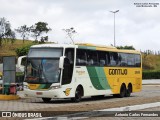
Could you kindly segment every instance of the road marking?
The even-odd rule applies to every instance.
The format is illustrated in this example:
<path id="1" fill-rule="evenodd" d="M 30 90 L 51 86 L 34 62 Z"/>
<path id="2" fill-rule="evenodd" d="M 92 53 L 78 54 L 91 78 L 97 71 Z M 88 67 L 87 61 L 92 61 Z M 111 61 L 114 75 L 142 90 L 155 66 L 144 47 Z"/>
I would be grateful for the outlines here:
<path id="1" fill-rule="evenodd" d="M 85 112 L 70 114 L 63 115 L 52 117 L 36 118 L 36 120 L 44 120 L 48 119 L 57 120 L 70 120 L 85 119 L 90 117 L 106 115 L 104 114 L 106 113 L 101 111 L 116 111 L 114 112 L 119 111 L 132 111 L 145 109 L 149 108 L 160 107 L 160 102 L 156 102 L 154 103 L 150 103 L 138 105 L 128 106 L 115 108 L 111 108 L 107 109 L 97 110 L 86 112 Z M 88 116 L 86 117 L 75 117 L 77 116 Z M 24 119 L 27 120 L 35 120 L 33 119 Z"/>

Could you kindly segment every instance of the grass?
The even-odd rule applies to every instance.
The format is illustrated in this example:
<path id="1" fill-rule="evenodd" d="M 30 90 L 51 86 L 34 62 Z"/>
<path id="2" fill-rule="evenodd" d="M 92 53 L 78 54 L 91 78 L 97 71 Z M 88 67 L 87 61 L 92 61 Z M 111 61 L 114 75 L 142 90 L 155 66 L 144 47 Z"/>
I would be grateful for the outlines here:
<path id="1" fill-rule="evenodd" d="M 25 40 L 24 44 L 23 41 L 24 40 L 16 40 L 13 44 L 9 42 L 7 43 L 3 43 L 2 47 L 0 47 L 0 56 L 17 56 L 15 51 L 16 49 L 27 45 L 32 44 L 33 41 L 29 40 Z"/>

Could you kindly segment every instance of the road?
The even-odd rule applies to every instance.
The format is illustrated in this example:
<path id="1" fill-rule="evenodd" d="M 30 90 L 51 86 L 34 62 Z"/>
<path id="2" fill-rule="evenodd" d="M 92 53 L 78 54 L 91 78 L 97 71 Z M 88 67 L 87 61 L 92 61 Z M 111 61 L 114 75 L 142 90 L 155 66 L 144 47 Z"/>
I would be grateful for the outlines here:
<path id="1" fill-rule="evenodd" d="M 11 101 L 0 101 L 0 110 L 3 111 L 9 110 L 12 111 L 29 111 L 36 110 L 45 111 L 43 110 L 50 111 L 76 111 L 84 111 L 101 109 L 124 106 L 131 105 L 133 105 L 145 103 L 158 102 L 160 101 L 160 94 L 159 96 L 160 90 L 160 85 L 144 85 L 142 90 L 141 92 L 133 93 L 132 93 L 131 97 L 119 98 L 115 98 L 112 96 L 107 96 L 102 99 L 96 99 L 94 100 L 90 98 L 85 98 L 79 103 L 73 103 L 69 100 L 66 99 L 62 100 L 53 100 L 49 103 L 43 103 L 43 101 L 39 98 L 23 98 L 19 100 Z M 49 108 L 51 109 L 48 109 Z"/>
<path id="2" fill-rule="evenodd" d="M 160 90 L 160 85 L 143 85 L 142 90 L 141 92 L 134 93 L 130 96 L 132 97 L 119 98 L 115 98 L 112 96 L 107 96 L 101 99 L 97 99 L 85 98 L 79 103 L 73 103 L 69 100 L 68 99 L 58 100 L 53 100 L 49 103 L 43 103 L 43 101 L 39 98 L 23 98 L 18 100 L 10 101 L 0 101 L 0 111 L 19 111 L 34 112 L 35 111 L 42 112 L 43 117 L 44 116 L 54 116 L 71 113 L 88 111 L 105 109 L 109 108 L 113 108 L 126 106 L 137 105 L 146 103 L 150 103 L 159 102 L 160 100 L 160 94 L 159 96 Z M 155 108 L 149 109 L 150 110 L 159 110 L 160 112 L 160 107 Z M 113 120 L 113 118 L 107 117 L 107 119 L 109 119 Z M 119 116 L 118 118 L 117 116 L 116 119 L 120 120 Z M 94 119 L 99 119 L 99 117 L 97 118 L 91 118 Z M 22 94 L 22 92 L 21 92 L 18 94 Z M 106 117 L 103 118 L 106 119 Z M 126 119 L 125 116 L 124 119 Z M 135 118 L 133 117 L 132 117 L 133 119 Z M 90 118 L 89 118 L 87 119 L 92 119 Z"/>

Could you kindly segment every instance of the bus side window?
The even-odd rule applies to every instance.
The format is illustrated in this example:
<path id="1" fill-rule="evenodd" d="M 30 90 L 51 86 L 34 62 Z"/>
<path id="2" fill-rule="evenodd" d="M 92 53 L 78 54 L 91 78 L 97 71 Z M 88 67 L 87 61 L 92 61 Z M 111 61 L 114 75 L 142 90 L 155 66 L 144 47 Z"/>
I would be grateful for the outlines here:
<path id="1" fill-rule="evenodd" d="M 87 64 L 87 60 L 86 51 L 82 49 L 77 49 L 76 63 L 77 66 L 85 66 Z"/>
<path id="2" fill-rule="evenodd" d="M 125 67 L 127 66 L 127 54 L 125 53 L 119 53 L 120 62 L 120 66 Z"/>
<path id="3" fill-rule="evenodd" d="M 130 67 L 134 67 L 135 65 L 135 60 L 134 56 L 135 58 L 134 54 L 128 54 L 127 61 L 127 65 Z"/>
<path id="4" fill-rule="evenodd" d="M 118 53 L 114 52 L 110 52 L 110 66 L 117 66 L 119 61 L 118 57 Z"/>
<path id="5" fill-rule="evenodd" d="M 135 55 L 135 67 L 140 67 L 141 65 L 141 56 L 139 55 Z"/>
<path id="6" fill-rule="evenodd" d="M 103 51 L 99 51 L 98 54 L 99 58 L 99 62 L 100 66 L 107 66 L 109 63 L 109 57 L 108 53 L 107 53 Z"/>
<path id="7" fill-rule="evenodd" d="M 99 64 L 97 51 L 89 50 L 87 52 L 87 64 L 90 66 L 98 66 Z"/>

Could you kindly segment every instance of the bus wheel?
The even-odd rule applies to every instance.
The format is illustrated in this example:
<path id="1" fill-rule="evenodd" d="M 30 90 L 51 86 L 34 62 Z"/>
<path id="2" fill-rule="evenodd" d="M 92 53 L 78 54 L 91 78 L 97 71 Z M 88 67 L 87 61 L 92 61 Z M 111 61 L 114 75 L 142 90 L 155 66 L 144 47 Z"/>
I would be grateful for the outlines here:
<path id="1" fill-rule="evenodd" d="M 129 83 L 128 89 L 126 91 L 125 97 L 130 97 L 132 91 L 132 87 Z"/>
<path id="2" fill-rule="evenodd" d="M 97 95 L 99 96 L 91 96 L 92 99 L 102 99 L 106 96 L 102 95 Z"/>
<path id="3" fill-rule="evenodd" d="M 43 102 L 47 103 L 51 101 L 51 98 L 42 98 Z"/>
<path id="4" fill-rule="evenodd" d="M 126 93 L 126 89 L 125 85 L 121 84 L 123 85 L 121 85 L 120 94 L 117 95 L 121 98 L 123 98 L 124 97 Z"/>
<path id="5" fill-rule="evenodd" d="M 83 91 L 81 87 L 77 87 L 75 94 L 75 97 L 70 99 L 73 101 L 74 102 L 80 102 L 83 94 Z"/>

